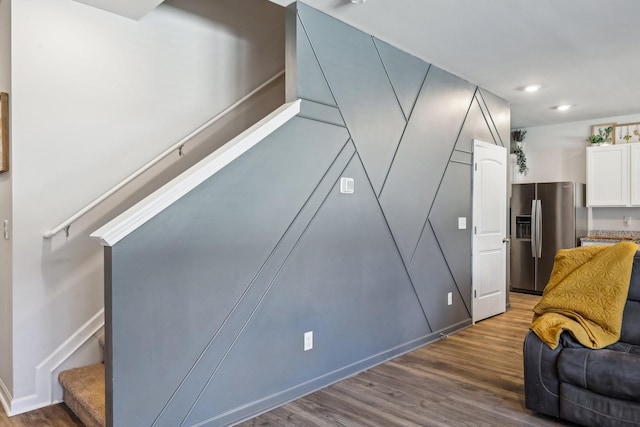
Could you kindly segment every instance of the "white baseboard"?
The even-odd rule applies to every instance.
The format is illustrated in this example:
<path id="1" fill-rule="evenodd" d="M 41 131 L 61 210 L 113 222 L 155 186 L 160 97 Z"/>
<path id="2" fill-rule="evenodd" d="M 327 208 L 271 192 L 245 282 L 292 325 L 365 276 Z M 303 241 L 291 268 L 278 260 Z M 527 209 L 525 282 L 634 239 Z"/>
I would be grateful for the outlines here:
<path id="1" fill-rule="evenodd" d="M 10 394 L 2 382 L 0 382 L 0 399 L 8 415 L 11 416 L 37 409 L 53 404 L 53 387 L 57 379 L 53 378 L 53 372 L 63 363 L 75 353 L 79 348 L 96 334 L 104 325 L 104 309 L 103 308 L 76 331 L 44 360 L 35 368 L 35 394 L 16 399 L 12 399 Z M 4 402 L 6 398 L 9 402 Z"/>
<path id="2" fill-rule="evenodd" d="M 10 412 L 10 404 L 12 400 L 12 398 L 11 394 L 2 379 L 0 379 L 0 402 L 2 405 L 6 413 L 9 414 Z"/>

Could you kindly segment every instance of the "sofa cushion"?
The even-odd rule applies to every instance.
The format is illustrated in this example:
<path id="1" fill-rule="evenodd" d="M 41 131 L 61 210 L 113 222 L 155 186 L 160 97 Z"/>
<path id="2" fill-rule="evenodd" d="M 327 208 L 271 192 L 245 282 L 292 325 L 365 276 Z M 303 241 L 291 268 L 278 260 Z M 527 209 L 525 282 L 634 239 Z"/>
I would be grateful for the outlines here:
<path id="1" fill-rule="evenodd" d="M 607 397 L 567 383 L 560 383 L 560 416 L 563 418 L 585 426 L 602 427 L 631 427 L 640 425 L 640 403 Z"/>
<path id="2" fill-rule="evenodd" d="M 607 349 L 625 353 L 640 355 L 640 346 L 627 343 L 619 341 L 605 348 Z"/>
<path id="3" fill-rule="evenodd" d="M 575 385 L 605 396 L 632 401 L 640 402 L 640 347 L 631 345 L 627 345 L 622 352 L 610 349 L 604 349 L 596 350 L 584 348 L 567 348 L 562 351 L 558 360 L 558 373 L 560 381 Z M 623 347 L 623 343 L 618 343 L 617 349 Z"/>
<path id="4" fill-rule="evenodd" d="M 524 375 L 525 397 L 525 406 L 538 412 L 555 417 L 559 417 L 559 381 L 556 366 L 557 360 L 562 350 L 568 348 L 585 348 L 567 332 L 561 333 L 560 344 L 555 350 L 550 349 L 547 344 L 543 343 L 534 332 L 530 331 L 525 338 L 524 349 Z"/>

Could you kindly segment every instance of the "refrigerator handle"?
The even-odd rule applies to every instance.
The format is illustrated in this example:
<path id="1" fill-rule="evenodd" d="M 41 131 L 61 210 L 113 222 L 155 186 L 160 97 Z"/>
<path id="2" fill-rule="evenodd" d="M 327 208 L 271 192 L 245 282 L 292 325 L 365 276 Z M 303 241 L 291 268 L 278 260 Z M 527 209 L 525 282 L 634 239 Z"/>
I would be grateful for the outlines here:
<path id="1" fill-rule="evenodd" d="M 533 199 L 531 203 L 531 237 L 530 241 L 531 249 L 531 257 L 535 258 L 537 254 L 537 219 L 536 215 L 537 211 L 536 207 L 537 205 L 537 200 Z"/>
<path id="2" fill-rule="evenodd" d="M 537 236 L 536 235 L 537 245 L 537 257 L 540 258 L 542 257 L 542 244 L 543 246 L 542 237 L 542 225 L 543 227 L 542 221 L 541 200 L 537 200 L 536 220 L 537 222 L 536 226 L 536 230 Z"/>

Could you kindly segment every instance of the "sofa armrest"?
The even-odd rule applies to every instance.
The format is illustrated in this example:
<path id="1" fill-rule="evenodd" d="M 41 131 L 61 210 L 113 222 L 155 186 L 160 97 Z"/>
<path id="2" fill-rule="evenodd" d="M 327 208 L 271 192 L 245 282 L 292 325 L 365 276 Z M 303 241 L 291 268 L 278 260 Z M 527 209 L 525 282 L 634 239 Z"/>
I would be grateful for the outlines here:
<path id="1" fill-rule="evenodd" d="M 557 371 L 557 360 L 563 348 L 562 340 L 556 349 L 552 350 L 531 331 L 525 337 L 523 352 L 524 368 L 525 402 L 526 407 L 537 412 L 555 417 L 559 417 L 560 410 L 559 405 L 559 381 Z"/>

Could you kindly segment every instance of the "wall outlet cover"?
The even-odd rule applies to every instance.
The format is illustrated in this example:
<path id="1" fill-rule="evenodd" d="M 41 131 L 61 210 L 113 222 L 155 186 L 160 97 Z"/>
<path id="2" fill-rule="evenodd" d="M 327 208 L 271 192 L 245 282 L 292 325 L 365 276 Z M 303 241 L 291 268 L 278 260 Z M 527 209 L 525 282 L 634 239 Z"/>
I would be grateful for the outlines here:
<path id="1" fill-rule="evenodd" d="M 467 227 L 467 218 L 465 217 L 458 217 L 458 229 L 466 229 Z"/>
<path id="2" fill-rule="evenodd" d="M 354 192 L 354 178 L 342 177 L 340 179 L 340 192 L 344 194 L 353 194 Z"/>
<path id="3" fill-rule="evenodd" d="M 313 346 L 313 331 L 309 331 L 304 333 L 304 351 L 312 350 Z"/>

